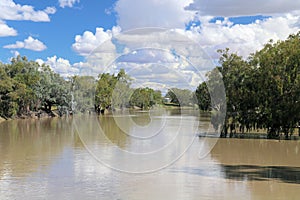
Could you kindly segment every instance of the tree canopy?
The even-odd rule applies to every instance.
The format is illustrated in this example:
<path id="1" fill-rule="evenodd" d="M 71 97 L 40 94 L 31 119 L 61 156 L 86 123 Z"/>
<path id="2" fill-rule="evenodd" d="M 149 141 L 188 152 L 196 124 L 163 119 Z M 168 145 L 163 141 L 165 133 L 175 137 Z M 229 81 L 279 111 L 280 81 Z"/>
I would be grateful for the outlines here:
<path id="1" fill-rule="evenodd" d="M 12 59 L 10 64 L 0 64 L 0 116 L 7 118 L 19 115 L 26 115 L 32 111 L 38 111 L 39 109 L 43 109 L 48 112 L 50 112 L 53 106 L 57 106 L 68 109 L 70 100 L 69 83 L 63 79 L 60 75 L 55 73 L 47 65 L 40 65 L 36 62 L 32 61 L 28 61 L 26 57 L 16 56 L 18 57 Z"/>
<path id="2" fill-rule="evenodd" d="M 225 125 L 222 132 L 223 136 L 227 136 L 227 129 L 233 130 L 238 125 L 241 132 L 262 128 L 266 129 L 270 138 L 276 138 L 283 132 L 288 139 L 289 134 L 293 133 L 294 129 L 300 125 L 300 37 L 300 32 L 290 36 L 287 40 L 275 42 L 271 41 L 265 45 L 263 49 L 252 54 L 246 60 L 235 53 L 231 53 L 228 49 L 218 51 L 220 54 L 220 66 L 216 68 L 221 72 L 226 90 L 227 113 Z M 204 110 L 209 109 L 210 98 L 205 83 L 201 83 L 196 90 L 196 94 L 198 98 L 199 107 Z"/>

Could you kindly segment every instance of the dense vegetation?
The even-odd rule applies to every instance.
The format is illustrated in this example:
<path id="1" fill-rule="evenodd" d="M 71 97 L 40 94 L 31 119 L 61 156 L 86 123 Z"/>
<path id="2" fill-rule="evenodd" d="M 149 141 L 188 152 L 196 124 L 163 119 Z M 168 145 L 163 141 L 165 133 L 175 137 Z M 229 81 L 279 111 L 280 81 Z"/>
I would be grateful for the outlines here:
<path id="1" fill-rule="evenodd" d="M 145 87 L 147 88 L 131 88 L 131 79 L 122 68 L 117 75 L 105 73 L 99 75 L 98 80 L 96 84 L 95 101 L 95 108 L 98 113 L 102 112 L 106 109 L 115 109 L 119 108 L 121 109 L 131 107 L 138 107 L 142 109 L 150 109 L 153 105 L 162 103 L 162 98 L 161 91 L 156 91 L 151 88 Z"/>
<path id="2" fill-rule="evenodd" d="M 265 45 L 263 49 L 252 54 L 246 59 L 236 53 L 232 53 L 227 49 L 218 51 L 220 55 L 219 66 L 206 75 L 210 77 L 219 72 L 222 74 L 226 92 L 226 101 L 227 113 L 222 132 L 222 137 L 232 136 L 237 129 L 243 133 L 251 130 L 266 129 L 269 138 L 277 138 L 282 132 L 287 139 L 300 124 L 300 33 L 290 36 L 286 41 L 270 42 Z M 74 76 L 66 80 L 51 70 L 49 66 L 40 65 L 36 62 L 28 61 L 26 57 L 13 58 L 9 64 L 0 64 L 0 117 L 9 118 L 20 116 L 31 116 L 33 112 L 37 116 L 41 110 L 51 114 L 54 108 L 61 114 L 74 112 L 75 106 L 78 112 L 96 111 L 100 114 L 106 110 L 133 107 L 138 107 L 142 109 L 149 109 L 156 104 L 162 104 L 163 100 L 161 92 L 148 88 L 131 88 L 131 78 L 121 69 L 118 74 L 100 74 L 97 78 L 86 76 Z M 183 89 L 173 88 L 168 91 L 165 97 L 172 105 L 193 106 L 196 101 L 202 111 L 212 111 L 210 94 L 205 82 L 199 84 L 195 92 Z"/>
<path id="3" fill-rule="evenodd" d="M 285 41 L 281 41 L 275 42 L 271 41 L 265 45 L 263 49 L 249 56 L 249 59 L 244 59 L 235 53 L 230 53 L 228 49 L 220 50 L 220 66 L 216 68 L 221 72 L 226 90 L 227 106 L 227 114 L 225 123 L 223 127 L 222 136 L 226 137 L 229 131 L 230 136 L 234 135 L 234 131 L 237 127 L 241 133 L 247 131 L 263 128 L 267 130 L 268 138 L 277 138 L 282 132 L 287 139 L 300 124 L 300 33 L 292 35 Z M 208 90 L 204 82 L 196 89 L 196 95 L 201 109 L 206 110 L 210 110 L 210 98 Z"/>
<path id="4" fill-rule="evenodd" d="M 41 66 L 37 63 L 32 61 L 28 61 L 26 57 L 17 56 L 17 58 L 13 58 L 10 64 L 1 64 L 0 69 L 0 116 L 7 118 L 13 117 L 15 116 L 30 115 L 32 111 L 37 111 L 41 109 L 49 113 L 51 112 L 53 106 L 57 106 L 60 111 L 68 109 L 70 102 L 70 93 L 68 90 L 68 82 L 63 79 L 60 75 L 53 72 L 48 66 L 44 65 Z"/>
<path id="5" fill-rule="evenodd" d="M 162 103 L 162 96 L 160 91 L 156 91 L 150 88 L 140 88 L 134 89 L 130 87 L 131 79 L 122 68 L 117 75 L 105 73 L 99 75 L 98 80 L 91 76 L 74 76 L 67 79 L 62 78 L 59 74 L 53 72 L 48 65 L 40 65 L 36 62 L 32 61 L 28 61 L 26 57 L 19 56 L 12 59 L 10 64 L 4 64 L 0 63 L 0 116 L 6 118 L 39 116 L 42 114 L 54 115 L 53 109 L 58 115 L 69 114 L 76 112 L 91 112 L 95 111 L 101 113 L 108 109 L 125 108 L 135 106 L 144 109 L 150 109 L 153 105 Z"/>

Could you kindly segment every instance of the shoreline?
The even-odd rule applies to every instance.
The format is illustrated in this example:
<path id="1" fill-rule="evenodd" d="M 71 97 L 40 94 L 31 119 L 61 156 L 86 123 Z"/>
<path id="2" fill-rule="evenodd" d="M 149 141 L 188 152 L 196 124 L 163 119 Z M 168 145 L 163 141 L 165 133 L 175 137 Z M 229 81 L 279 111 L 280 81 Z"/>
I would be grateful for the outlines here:
<path id="1" fill-rule="evenodd" d="M 40 110 L 38 111 L 30 111 L 29 113 L 16 116 L 12 118 L 5 118 L 0 116 L 0 123 L 7 121 L 14 120 L 19 120 L 33 119 L 37 120 L 40 119 L 53 118 L 60 117 L 58 113 L 54 111 L 52 111 L 48 113 L 46 111 Z"/>
<path id="2" fill-rule="evenodd" d="M 5 118 L 0 117 L 0 123 L 7 121 Z"/>
<path id="3" fill-rule="evenodd" d="M 263 132 L 255 133 L 252 132 L 248 133 L 237 133 L 233 134 L 230 138 L 230 135 L 227 135 L 227 137 L 216 137 L 213 135 L 207 135 L 207 133 L 201 134 L 202 133 L 197 134 L 197 137 L 201 138 L 212 137 L 223 139 L 254 139 L 271 140 L 291 140 L 296 140 L 296 141 L 300 140 L 300 136 L 298 135 L 293 135 L 288 138 L 290 139 L 286 139 L 283 134 L 280 137 L 276 138 L 269 138 L 267 137 L 267 133 Z"/>
<path id="4" fill-rule="evenodd" d="M 230 137 L 230 134 L 228 134 L 226 138 L 223 139 L 254 139 L 273 140 L 298 140 L 296 141 L 300 140 L 300 135 L 295 134 L 290 136 L 289 139 L 287 139 L 283 136 L 285 135 L 280 135 L 280 137 L 276 138 L 267 138 L 267 133 L 265 132 L 257 132 L 241 133 L 237 132 Z M 38 111 L 36 112 L 31 112 L 27 115 L 18 116 L 13 118 L 10 118 L 6 119 L 0 116 L 0 124 L 7 121 L 16 120 L 23 120 L 30 119 L 37 120 L 41 119 L 60 118 L 64 116 L 60 116 L 54 111 L 53 111 L 50 113 L 49 113 L 42 111 Z M 211 137 L 210 135 L 202 134 L 200 133 L 196 135 L 200 138 Z M 223 138 L 221 137 L 216 137 L 219 138 Z"/>

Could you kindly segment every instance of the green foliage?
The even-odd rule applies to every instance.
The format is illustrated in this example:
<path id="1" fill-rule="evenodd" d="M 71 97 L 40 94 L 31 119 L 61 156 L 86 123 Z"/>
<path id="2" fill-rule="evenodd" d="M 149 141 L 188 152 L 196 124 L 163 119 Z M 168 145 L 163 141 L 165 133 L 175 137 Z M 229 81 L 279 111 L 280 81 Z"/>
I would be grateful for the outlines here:
<path id="1" fill-rule="evenodd" d="M 160 91 L 156 91 L 150 88 L 146 87 L 147 88 L 141 88 L 135 89 L 131 97 L 130 101 L 130 105 L 140 107 L 140 108 L 145 110 L 150 109 L 153 105 L 158 104 L 162 102 L 161 92 Z"/>
<path id="2" fill-rule="evenodd" d="M 110 107 L 117 108 L 124 108 L 133 105 L 138 105 L 147 109 L 156 103 L 160 103 L 162 98 L 160 91 L 155 91 L 149 88 L 142 89 L 139 94 L 130 88 L 131 78 L 127 75 L 123 69 L 116 75 L 104 74 L 100 74 L 98 82 L 94 77 L 86 76 L 73 76 L 69 81 L 64 79 L 58 74 L 54 73 L 49 66 L 41 65 L 32 61 L 28 61 L 26 57 L 17 56 L 17 58 L 13 58 L 10 64 L 5 65 L 0 63 L 0 116 L 7 118 L 24 115 L 28 115 L 33 111 L 38 111 L 42 109 L 50 113 L 53 107 L 57 107 L 61 114 L 71 111 L 85 112 L 90 111 L 95 107 L 98 112 Z M 130 104 L 131 96 L 134 100 Z"/>
<path id="3" fill-rule="evenodd" d="M 115 87 L 118 80 L 118 77 L 114 75 L 110 75 L 109 73 L 104 73 L 99 75 L 99 79 L 96 86 L 95 100 L 95 104 L 102 110 L 110 107 L 112 102 L 112 99 L 113 91 Z"/>
<path id="4" fill-rule="evenodd" d="M 96 81 L 94 77 L 90 76 L 73 76 L 71 80 L 73 99 L 73 109 L 75 109 L 80 112 L 86 112 L 92 110 L 94 106 L 94 101 L 95 91 Z"/>
<path id="5" fill-rule="evenodd" d="M 194 100 L 192 91 L 191 91 L 187 89 L 171 88 L 173 89 L 169 89 L 166 95 L 166 98 L 170 98 L 171 102 L 172 103 L 177 104 L 181 106 L 189 106 L 194 104 L 196 102 L 192 101 Z"/>
<path id="6" fill-rule="evenodd" d="M 106 73 L 99 75 L 99 79 L 96 84 L 95 101 L 95 107 L 98 112 L 102 111 L 108 108 L 124 108 L 132 106 L 137 106 L 143 109 L 148 109 L 154 105 L 162 102 L 162 97 L 160 91 L 156 91 L 150 88 L 142 88 L 134 89 L 130 87 L 131 83 L 131 79 L 122 68 L 117 75 L 113 75 Z"/>
<path id="7" fill-rule="evenodd" d="M 9 117 L 13 117 L 17 115 L 26 115 L 32 111 L 37 111 L 40 109 L 44 109 L 50 112 L 53 105 L 68 108 L 70 100 L 69 83 L 57 74 L 54 73 L 49 67 L 44 65 L 40 66 L 37 62 L 32 61 L 28 61 L 26 57 L 19 56 L 12 59 L 10 64 L 5 65 L 1 64 L 0 71 L 0 116 L 8 118 Z"/>
<path id="8" fill-rule="evenodd" d="M 211 110 L 211 101 L 209 92 L 207 86 L 205 82 L 202 82 L 197 88 L 195 92 L 197 100 L 198 105 L 201 111 L 207 111 Z"/>
<path id="9" fill-rule="evenodd" d="M 220 61 L 221 66 L 217 68 L 222 74 L 224 83 L 226 89 L 227 107 L 227 113 L 226 120 L 223 131 L 223 136 L 227 136 L 227 128 L 234 129 L 238 124 L 241 132 L 248 131 L 252 129 L 264 128 L 268 130 L 268 137 L 273 138 L 278 137 L 280 133 L 284 133 L 287 138 L 293 132 L 294 128 L 300 125 L 300 55 L 300 31 L 297 35 L 292 35 L 285 41 L 278 41 L 276 44 L 271 41 L 265 45 L 263 49 L 253 54 L 246 60 L 234 53 L 230 53 L 228 49 L 218 51 L 221 54 Z M 200 108 L 204 110 L 207 108 L 208 98 L 206 88 L 204 82 L 197 88 L 196 93 Z"/>
<path id="10" fill-rule="evenodd" d="M 5 65 L 1 65 L 0 68 L 0 116 L 3 117 L 10 117 L 16 114 L 17 106 L 15 102 L 16 101 L 16 97 L 13 95 L 14 87 L 14 83 L 13 79 L 10 78 L 5 71 L 4 66 Z"/>
<path id="11" fill-rule="evenodd" d="M 298 34 L 289 36 L 289 38 L 285 41 L 279 41 L 275 43 L 270 42 L 260 51 L 255 54 L 252 59 L 252 63 L 258 66 L 257 75 L 258 78 L 261 82 L 259 90 L 257 93 L 260 98 L 259 113 L 264 121 L 264 125 L 268 130 L 270 137 L 278 137 L 279 133 L 283 132 L 287 138 L 290 132 L 291 134 L 294 128 L 299 125 L 300 117 L 299 115 L 300 111 L 300 31 Z M 261 92 L 265 90 L 265 94 Z"/>
<path id="12" fill-rule="evenodd" d="M 98 80 L 96 85 L 95 100 L 95 106 L 97 111 L 107 109 L 112 107 L 117 108 L 123 108 L 127 106 L 128 106 L 129 99 L 132 92 L 131 88 L 130 90 L 131 78 L 125 73 L 124 69 L 121 69 L 117 75 L 105 73 L 99 75 L 99 80 Z"/>
<path id="13" fill-rule="evenodd" d="M 131 78 L 125 73 L 124 69 L 121 69 L 116 78 L 117 80 L 117 81 L 113 90 L 112 99 L 112 107 L 115 108 L 121 108 L 121 109 L 125 108 L 129 106 L 130 97 L 132 94 L 134 89 L 130 88 L 131 82 Z"/>

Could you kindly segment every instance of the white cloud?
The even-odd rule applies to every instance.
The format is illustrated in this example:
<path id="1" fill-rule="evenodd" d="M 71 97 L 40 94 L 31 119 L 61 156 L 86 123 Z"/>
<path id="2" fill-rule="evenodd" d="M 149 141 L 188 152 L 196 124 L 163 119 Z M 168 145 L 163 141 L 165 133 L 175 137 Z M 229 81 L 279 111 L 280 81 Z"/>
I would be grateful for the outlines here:
<path id="1" fill-rule="evenodd" d="M 10 27 L 4 22 L 0 20 L 0 37 L 12 36 L 16 36 L 17 35 L 17 31 L 13 28 Z"/>
<path id="2" fill-rule="evenodd" d="M 45 61 L 41 59 L 37 59 L 36 62 L 38 62 L 40 65 L 43 64 L 49 65 L 51 69 L 55 72 L 60 74 L 61 76 L 66 78 L 68 77 L 79 73 L 79 69 L 76 67 L 78 66 L 77 64 L 71 65 L 69 61 L 69 60 L 63 58 L 59 58 L 55 55 L 56 56 L 49 57 L 48 56 L 46 61 Z"/>
<path id="3" fill-rule="evenodd" d="M 191 20 L 193 16 L 193 12 L 188 11 L 183 8 L 188 5 L 193 1 L 189 0 L 182 1 L 178 0 L 120 0 L 116 2 L 115 9 L 117 13 L 118 17 L 118 25 L 124 30 L 135 28 L 151 27 L 174 28 L 185 28 L 185 24 Z"/>
<path id="4" fill-rule="evenodd" d="M 300 1 L 273 0 L 263 0 L 265 1 L 257 0 L 251 0 L 253 1 L 245 0 L 215 0 L 211 1 L 203 0 L 193 0 L 195 1 L 185 8 L 188 10 L 198 11 L 200 15 L 205 16 L 205 15 L 214 16 L 242 16 L 265 15 L 270 15 L 286 13 L 298 10 L 300 10 Z"/>
<path id="5" fill-rule="evenodd" d="M 47 48 L 42 42 L 37 39 L 35 39 L 30 36 L 28 38 L 23 41 L 17 41 L 15 44 L 5 45 L 4 48 L 11 49 L 22 49 L 22 48 L 31 50 L 36 51 L 42 51 L 46 49 Z"/>
<path id="6" fill-rule="evenodd" d="M 17 51 L 12 50 L 11 52 L 14 56 L 15 57 L 16 57 L 21 54 Z"/>
<path id="7" fill-rule="evenodd" d="M 206 70 L 213 67 L 210 59 L 199 46 L 199 45 L 191 40 L 183 34 L 177 29 L 170 30 L 166 29 L 157 29 L 149 28 L 147 29 L 140 29 L 119 34 L 107 34 L 108 31 L 98 30 L 95 35 L 90 32 L 86 32 L 81 36 L 76 36 L 76 47 L 79 47 L 81 55 L 86 55 L 94 49 L 92 53 L 87 56 L 87 63 L 84 70 L 80 71 L 80 74 L 90 75 L 94 76 L 100 73 L 116 73 L 119 69 L 124 68 L 126 72 L 134 78 L 137 85 L 141 84 L 145 82 L 155 85 L 159 84 L 168 87 L 174 86 L 179 87 L 194 87 L 202 80 L 201 75 L 201 71 Z M 179 57 L 178 55 L 188 58 L 197 68 L 188 67 L 190 64 L 185 60 Z"/>
<path id="8" fill-rule="evenodd" d="M 54 14 L 57 10 L 53 7 L 48 7 L 44 10 L 40 10 L 36 11 L 33 6 L 16 4 L 13 0 L 1 0 L 0 3 L 0 19 L 5 20 L 28 20 L 38 22 L 46 22 L 50 21 L 49 14 Z"/>
<path id="9" fill-rule="evenodd" d="M 184 10 L 192 1 L 178 1 L 168 0 L 164 1 L 152 0 L 139 1 L 129 0 L 120 0 L 116 2 L 115 10 L 119 18 L 118 21 L 118 27 L 106 31 L 102 28 L 97 28 L 95 33 L 88 31 L 75 37 L 75 42 L 72 47 L 78 54 L 87 58 L 87 63 L 81 63 L 76 65 L 84 67 L 86 74 L 94 75 L 98 73 L 107 72 L 111 73 L 123 68 L 134 77 L 138 84 L 147 83 L 163 85 L 165 87 L 172 85 L 178 87 L 194 87 L 202 81 L 204 74 L 214 66 L 214 61 L 220 57 L 216 53 L 217 49 L 229 48 L 233 51 L 245 57 L 259 49 L 271 39 L 278 40 L 283 40 L 287 38 L 289 34 L 295 33 L 300 30 L 300 12 L 294 11 L 287 14 L 277 14 L 298 9 L 297 3 L 278 9 L 262 10 L 260 14 L 273 13 L 272 17 L 254 22 L 250 24 L 234 24 L 227 18 L 223 21 L 217 21 L 213 23 L 210 21 L 216 16 L 226 16 L 228 11 L 226 6 L 223 13 L 218 11 L 219 8 L 212 9 L 205 12 L 200 11 L 195 17 L 192 12 Z M 254 14 L 258 14 L 250 6 L 248 11 L 246 8 L 241 7 L 240 13 L 233 13 L 233 17 L 237 14 L 241 15 Z M 188 21 L 197 18 L 201 21 L 200 25 L 195 25 L 189 30 L 185 30 L 185 26 Z M 138 29 L 127 32 L 129 28 L 141 28 L 144 27 L 161 27 L 170 28 L 169 30 L 161 29 Z M 125 57 L 121 57 L 118 62 L 105 69 L 114 59 L 128 53 Z M 209 9 L 213 2 L 203 2 L 203 9 L 206 5 Z M 166 66 L 169 70 L 167 73 L 161 69 Z M 198 11 L 195 6 L 191 4 L 189 9 L 194 9 Z M 225 1 L 230 5 L 235 5 L 233 1 Z M 139 51 L 140 48 L 146 48 L 148 51 Z M 127 31 L 120 34 L 120 28 Z M 181 55 L 181 58 L 177 58 L 173 54 Z M 275 0 L 278 6 L 280 1 Z M 197 69 L 193 68 L 191 64 L 197 67 Z"/>
<path id="10" fill-rule="evenodd" d="M 228 47 L 242 55 L 246 56 L 253 52 L 262 48 L 265 43 L 272 39 L 276 40 L 281 39 L 286 39 L 288 35 L 299 31 L 300 20 L 299 16 L 300 12 L 296 11 L 300 9 L 300 2 L 288 2 L 281 0 L 268 1 L 261 2 L 229 0 L 221 1 L 206 1 L 202 0 L 186 1 L 185 2 L 168 0 L 163 2 L 156 0 L 137 1 L 133 0 L 120 0 L 116 3 L 115 10 L 119 17 L 118 24 L 124 29 L 149 26 L 158 26 L 170 28 L 180 28 L 176 30 L 200 43 L 209 54 L 215 58 L 216 54 L 216 50 Z M 219 21 L 212 23 L 209 21 L 215 16 L 220 16 L 255 15 L 258 14 L 274 14 L 274 16 L 265 20 L 259 20 L 255 23 L 243 25 L 239 24 L 235 25 L 226 18 L 224 22 Z M 193 27 L 191 31 L 184 31 L 186 22 L 193 18 L 200 18 L 201 26 Z M 138 40 L 134 37 L 126 36 L 126 41 L 130 40 L 132 45 L 136 39 L 136 46 L 141 45 L 141 43 L 145 43 L 143 39 Z M 185 12 L 188 10 L 200 11 L 194 16 L 190 15 L 194 13 Z M 155 42 L 158 38 L 152 38 L 151 43 Z M 163 39 L 158 46 L 164 43 Z M 289 14 L 277 14 L 289 12 Z M 262 4 L 267 6 L 257 6 Z M 145 41 L 150 41 L 148 37 Z M 168 38 L 166 41 L 169 42 Z"/>
<path id="11" fill-rule="evenodd" d="M 80 55 L 84 56 L 88 56 L 94 49 L 98 47 L 105 42 L 109 42 L 112 37 L 112 36 L 117 34 L 121 31 L 120 28 L 121 27 L 113 27 L 112 30 L 103 31 L 105 30 L 102 28 L 96 28 L 96 30 L 95 34 L 89 31 L 86 31 L 82 34 L 84 35 L 76 35 L 75 39 L 75 43 L 72 46 L 73 50 L 79 54 Z"/>
<path id="12" fill-rule="evenodd" d="M 44 11 L 48 14 L 55 14 L 56 12 L 56 8 L 54 7 L 47 7 Z"/>
<path id="13" fill-rule="evenodd" d="M 287 15 L 278 16 L 266 19 L 261 21 L 259 20 L 254 23 L 250 24 L 242 25 L 238 24 L 234 25 L 226 19 L 222 22 L 218 21 L 215 23 L 209 23 L 208 20 L 202 20 L 201 26 L 195 27 L 190 31 L 187 31 L 186 34 L 193 38 L 213 57 L 217 56 L 215 51 L 218 49 L 230 48 L 234 52 L 236 52 L 241 55 L 245 57 L 254 52 L 262 48 L 270 39 L 277 40 L 285 40 L 290 34 L 295 33 L 300 30 L 299 24 L 300 18 L 298 14 L 285 14 Z"/>
<path id="14" fill-rule="evenodd" d="M 44 64 L 45 62 L 41 59 L 36 59 L 35 61 L 40 65 Z"/>
<path id="15" fill-rule="evenodd" d="M 57 11 L 55 7 L 48 7 L 43 10 L 35 10 L 33 6 L 16 4 L 13 0 L 1 0 L 0 3 L 0 37 L 12 36 L 16 36 L 17 35 L 17 31 L 13 28 L 8 26 L 6 23 L 7 20 L 27 20 L 37 22 L 48 22 L 50 21 L 49 14 L 53 14 Z"/>
<path id="16" fill-rule="evenodd" d="M 80 0 L 59 0 L 59 3 L 60 7 L 64 8 L 65 7 L 73 7 L 73 5 L 80 2 Z"/>
<path id="17" fill-rule="evenodd" d="M 72 46 L 73 50 L 80 55 L 85 57 L 88 61 L 89 66 L 93 66 L 88 68 L 86 67 L 81 73 L 93 75 L 97 75 L 103 71 L 105 66 L 108 66 L 116 57 L 117 51 L 116 47 L 111 39 L 115 35 L 117 35 L 120 31 L 120 27 L 113 27 L 112 30 L 108 30 L 106 31 L 102 28 L 96 28 L 95 34 L 89 31 L 84 32 L 83 35 L 77 35 L 75 38 L 75 42 Z"/>

